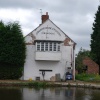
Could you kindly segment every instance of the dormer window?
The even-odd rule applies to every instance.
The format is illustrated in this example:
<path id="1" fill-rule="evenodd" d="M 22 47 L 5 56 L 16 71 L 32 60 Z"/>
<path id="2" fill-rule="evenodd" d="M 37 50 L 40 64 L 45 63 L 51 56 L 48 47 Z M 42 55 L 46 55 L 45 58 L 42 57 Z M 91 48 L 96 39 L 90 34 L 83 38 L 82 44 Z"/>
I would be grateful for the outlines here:
<path id="1" fill-rule="evenodd" d="M 48 41 L 43 42 L 37 41 L 36 44 L 36 51 L 60 51 L 60 43 L 58 42 L 50 42 L 52 41 L 48 42 Z"/>

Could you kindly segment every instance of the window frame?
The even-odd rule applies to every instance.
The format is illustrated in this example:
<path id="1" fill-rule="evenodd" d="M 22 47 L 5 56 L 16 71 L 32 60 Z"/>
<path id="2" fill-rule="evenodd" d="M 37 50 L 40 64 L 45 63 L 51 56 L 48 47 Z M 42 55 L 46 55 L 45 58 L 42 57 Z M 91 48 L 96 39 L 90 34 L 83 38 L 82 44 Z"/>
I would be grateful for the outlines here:
<path id="1" fill-rule="evenodd" d="M 54 41 L 36 41 L 36 51 L 47 52 L 60 52 L 61 50 L 61 46 L 60 42 Z"/>

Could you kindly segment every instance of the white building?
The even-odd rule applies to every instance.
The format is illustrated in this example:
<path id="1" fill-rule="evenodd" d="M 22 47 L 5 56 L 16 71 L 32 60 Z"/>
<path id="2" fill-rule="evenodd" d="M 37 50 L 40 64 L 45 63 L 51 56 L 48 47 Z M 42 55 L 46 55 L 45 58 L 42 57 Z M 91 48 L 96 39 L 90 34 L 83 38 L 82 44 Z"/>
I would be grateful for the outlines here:
<path id="1" fill-rule="evenodd" d="M 25 37 L 26 45 L 26 60 L 24 68 L 24 80 L 28 80 L 31 79 L 36 80 L 38 77 L 41 80 L 45 79 L 46 80 L 50 80 L 50 78 L 54 78 L 55 75 L 58 75 L 61 79 L 65 80 L 66 71 L 67 72 L 69 72 L 73 74 L 73 79 L 75 79 L 75 58 L 74 54 L 75 50 L 75 42 L 70 38 L 58 27 L 49 19 L 49 16 L 47 12 L 46 15 L 42 15 L 42 23 L 35 29 L 31 32 Z"/>

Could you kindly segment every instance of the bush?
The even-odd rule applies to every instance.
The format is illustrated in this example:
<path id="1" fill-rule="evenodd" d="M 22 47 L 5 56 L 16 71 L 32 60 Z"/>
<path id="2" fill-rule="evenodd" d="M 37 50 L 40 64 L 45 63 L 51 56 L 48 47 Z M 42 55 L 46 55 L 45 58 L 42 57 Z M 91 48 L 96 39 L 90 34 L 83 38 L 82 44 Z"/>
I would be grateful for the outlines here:
<path id="1" fill-rule="evenodd" d="M 83 74 L 78 74 L 74 77 L 76 77 L 76 80 L 85 81 L 93 81 L 96 80 L 94 81 L 100 80 L 100 75 L 96 74 L 98 75 L 94 74 L 89 74 L 81 73 Z"/>
<path id="2" fill-rule="evenodd" d="M 19 79 L 22 75 L 23 68 L 21 67 L 0 67 L 0 79 L 5 79 L 3 80 L 8 79 Z"/>
<path id="3" fill-rule="evenodd" d="M 21 77 L 22 75 L 24 65 L 25 59 L 25 51 L 26 51 L 24 38 L 22 33 L 20 25 L 17 23 L 16 22 L 12 23 L 4 24 L 1 20 L 0 23 L 0 79 L 17 79 Z"/>

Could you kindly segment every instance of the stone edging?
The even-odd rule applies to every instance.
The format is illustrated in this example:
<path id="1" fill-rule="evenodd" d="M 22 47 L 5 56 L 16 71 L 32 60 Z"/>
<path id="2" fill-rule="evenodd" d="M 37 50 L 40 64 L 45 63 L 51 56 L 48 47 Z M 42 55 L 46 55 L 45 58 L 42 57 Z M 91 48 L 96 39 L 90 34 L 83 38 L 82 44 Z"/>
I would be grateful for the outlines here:
<path id="1" fill-rule="evenodd" d="M 89 88 L 96 89 L 100 89 L 100 84 L 92 83 L 88 83 L 82 82 L 84 83 L 74 82 L 73 83 L 71 82 L 72 83 L 68 82 L 60 83 L 56 82 L 55 85 L 59 85 L 64 87 L 69 86 L 74 87 L 78 87 Z"/>
<path id="2" fill-rule="evenodd" d="M 83 82 L 79 82 L 81 81 L 77 82 L 72 81 L 70 82 L 71 81 L 63 82 L 53 82 L 39 81 L 23 81 L 13 80 L 9 80 L 7 81 L 3 80 L 1 81 L 0 79 L 0 86 L 30 86 L 31 84 L 31 87 L 34 82 L 43 83 L 43 82 L 48 84 L 47 85 L 47 86 L 56 87 L 78 87 L 89 88 L 96 89 L 100 89 L 100 83 L 95 83 Z"/>

